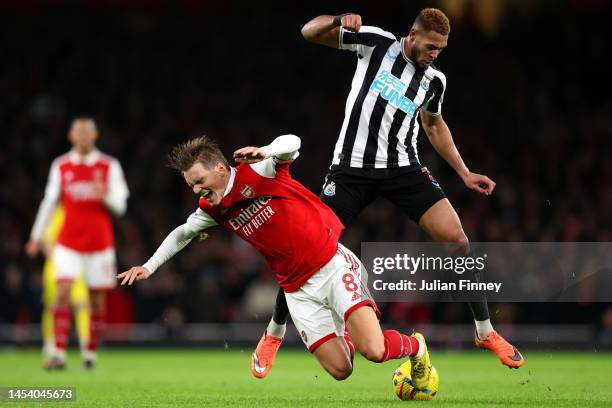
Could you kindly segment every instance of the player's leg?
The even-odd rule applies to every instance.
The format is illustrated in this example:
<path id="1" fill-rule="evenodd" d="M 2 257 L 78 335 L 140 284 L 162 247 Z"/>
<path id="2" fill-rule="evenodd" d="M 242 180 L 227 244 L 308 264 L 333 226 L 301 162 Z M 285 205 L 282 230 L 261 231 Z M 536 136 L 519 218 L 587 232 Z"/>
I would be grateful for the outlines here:
<path id="1" fill-rule="evenodd" d="M 71 290 L 71 302 L 74 318 L 75 327 L 81 351 L 82 358 L 86 351 L 89 340 L 90 324 L 90 316 L 89 295 L 84 276 L 84 273 L 80 273 L 79 277 L 73 284 Z"/>
<path id="2" fill-rule="evenodd" d="M 345 227 L 349 226 L 357 219 L 358 215 L 375 197 L 377 193 L 377 184 L 364 177 L 358 177 L 354 174 L 350 174 L 344 169 L 332 169 L 326 176 L 320 196 L 323 202 L 333 210 Z M 281 345 L 286 329 L 286 323 L 289 313 L 284 291 L 280 287 L 276 299 L 272 317 L 257 346 L 251 358 L 251 370 L 253 375 L 258 378 L 264 378 L 273 367 L 276 354 Z M 265 372 L 257 367 L 266 367 Z"/>
<path id="3" fill-rule="evenodd" d="M 55 274 L 57 285 L 57 294 L 53 309 L 53 327 L 55 342 L 55 353 L 53 358 L 49 361 L 45 363 L 45 367 L 51 369 L 62 368 L 65 366 L 66 352 L 68 346 L 71 327 L 71 317 L 70 294 L 72 284 L 82 269 L 83 262 L 82 255 L 77 252 L 58 244 L 54 247 L 53 254 L 53 258 L 55 269 Z"/>
<path id="4" fill-rule="evenodd" d="M 54 317 L 53 313 L 57 295 L 57 286 L 54 263 L 50 255 L 45 261 L 43 269 L 43 312 L 41 318 L 43 341 L 44 345 L 43 350 L 46 362 L 50 362 L 53 358 L 55 354 L 55 342 L 53 321 Z M 71 284 L 70 302 L 74 316 L 74 321 L 81 350 L 85 350 L 89 336 L 89 310 L 87 289 L 82 275 Z"/>
<path id="5" fill-rule="evenodd" d="M 469 241 L 463 229 L 459 218 L 439 184 L 425 166 L 418 170 L 408 170 L 397 172 L 403 177 L 396 177 L 387 181 L 383 188 L 383 195 L 392 202 L 398 206 L 434 240 L 440 242 L 449 244 L 448 249 L 453 255 L 462 256 L 469 252 Z M 486 299 L 484 298 L 479 301 L 468 304 L 473 314 L 479 336 L 485 338 L 493 329 L 490 322 Z"/>
<path id="6" fill-rule="evenodd" d="M 408 336 L 393 330 L 382 331 L 378 321 L 380 314 L 367 288 L 367 272 L 357 257 L 348 249 L 340 245 L 339 254 L 335 258 L 335 269 L 333 278 L 329 280 L 329 298 L 334 311 L 348 331 L 348 340 L 353 342 L 356 349 L 367 359 L 374 362 L 380 362 L 408 357 L 413 361 L 411 374 L 416 388 L 423 388 L 428 384 L 431 364 L 424 338 L 419 334 Z"/>
<path id="7" fill-rule="evenodd" d="M 447 198 L 439 184 L 425 166 L 416 171 L 405 171 L 401 178 L 397 177 L 386 182 L 383 188 L 383 195 L 397 205 L 433 239 L 439 242 L 448 243 L 448 248 L 454 255 L 461 256 L 468 254 L 470 249 L 469 241 L 463 230 L 459 217 Z M 518 368 L 523 364 L 523 358 L 517 350 L 494 331 L 490 320 L 486 298 L 483 294 L 481 299 L 468 303 L 473 315 L 476 327 L 476 344 L 480 347 L 489 348 L 495 352 L 503 363 L 509 367 Z M 478 280 L 480 276 L 476 275 L 472 278 Z"/>
<path id="8" fill-rule="evenodd" d="M 286 329 L 286 324 L 289 314 L 287 303 L 283 289 L 279 286 L 272 317 L 258 344 L 251 357 L 251 372 L 257 378 L 264 378 L 270 371 L 273 367 L 276 355 L 282 343 Z"/>
<path id="9" fill-rule="evenodd" d="M 49 361 L 55 356 L 55 340 L 53 330 L 53 313 L 57 291 L 56 279 L 54 270 L 54 266 L 52 256 L 46 258 L 44 263 L 42 275 L 42 297 L 43 309 L 41 317 L 41 325 L 43 341 L 43 355 L 45 361 Z"/>
<path id="10" fill-rule="evenodd" d="M 326 289 L 326 284 L 330 277 L 324 273 L 331 271 L 322 269 L 306 282 L 298 291 L 286 293 L 286 297 L 291 316 L 296 328 L 308 350 L 315 356 L 323 368 L 333 377 L 338 380 L 346 379 L 352 372 L 352 362 L 353 354 L 343 337 L 344 328 L 335 321 L 333 313 L 322 294 Z"/>
<path id="11" fill-rule="evenodd" d="M 453 255 L 462 256 L 468 254 L 470 250 L 468 239 L 464 232 L 458 216 L 448 199 L 441 199 L 428 209 L 421 217 L 419 221 L 419 225 L 430 237 L 436 241 L 451 244 L 449 248 Z M 485 296 L 480 301 L 468 302 L 475 320 L 478 334 L 484 338 L 493 330 L 490 320 L 488 308 Z"/>
<path id="12" fill-rule="evenodd" d="M 55 344 L 55 352 L 51 368 L 61 368 L 65 365 L 67 348 L 68 349 L 71 327 L 70 291 L 73 280 L 71 279 L 58 276 L 57 283 L 57 294 L 55 304 L 53 310 L 53 324 Z"/>
<path id="13" fill-rule="evenodd" d="M 519 351 L 493 329 L 490 319 L 486 297 L 483 293 L 480 300 L 468 302 L 473 315 L 476 327 L 475 343 L 478 347 L 490 349 L 496 354 L 503 364 L 511 368 L 518 368 L 524 363 L 524 359 Z M 463 231 L 459 218 L 451 204 L 446 198 L 436 203 L 424 213 L 420 220 L 419 225 L 436 241 L 453 243 L 458 244 L 462 255 L 469 253 L 469 242 Z M 479 280 L 478 275 L 473 278 Z"/>
<path id="14" fill-rule="evenodd" d="M 97 359 L 97 352 L 106 319 L 106 289 L 97 289 L 89 288 L 90 310 L 90 315 L 88 339 L 85 350 L 82 352 L 83 364 L 84 368 L 89 369 L 93 368 Z"/>
<path id="15" fill-rule="evenodd" d="M 348 347 L 346 341 L 341 337 L 335 337 L 330 339 L 315 349 L 313 353 L 323 368 L 335 379 L 339 381 L 346 379 L 352 374 L 353 367 L 352 358 L 348 351 Z"/>
<path id="16" fill-rule="evenodd" d="M 85 264 L 85 276 L 90 298 L 90 322 L 89 339 L 83 361 L 84 368 L 89 369 L 93 368 L 97 359 L 97 351 L 103 334 L 103 330 L 106 323 L 106 296 L 107 290 L 113 288 L 116 284 L 116 258 L 114 248 L 108 248 L 108 249 L 88 255 Z"/>
<path id="17" fill-rule="evenodd" d="M 431 362 L 425 340 L 422 334 L 414 333 L 409 336 L 395 330 L 386 330 L 382 331 L 374 308 L 369 305 L 361 305 L 357 308 L 347 317 L 346 325 L 350 338 L 354 341 L 355 347 L 365 358 L 373 362 L 380 363 L 391 360 L 409 357 L 412 363 L 411 368 L 411 377 L 416 388 L 424 389 L 429 381 L 431 369 Z"/>

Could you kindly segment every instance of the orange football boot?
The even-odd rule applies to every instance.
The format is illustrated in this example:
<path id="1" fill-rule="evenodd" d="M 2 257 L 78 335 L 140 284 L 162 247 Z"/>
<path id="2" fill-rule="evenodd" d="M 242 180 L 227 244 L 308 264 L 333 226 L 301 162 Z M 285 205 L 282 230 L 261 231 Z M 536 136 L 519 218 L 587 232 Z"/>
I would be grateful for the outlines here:
<path id="1" fill-rule="evenodd" d="M 277 352 L 281 345 L 283 340 L 282 338 L 271 336 L 264 332 L 251 358 L 251 373 L 257 378 L 264 378 L 272 369 Z"/>
<path id="2" fill-rule="evenodd" d="M 509 366 L 507 367 L 517 369 L 523 365 L 524 359 L 520 352 L 515 347 L 509 343 L 500 335 L 494 330 L 490 332 L 485 340 L 480 340 L 476 332 L 475 337 L 475 343 L 477 347 L 489 349 L 495 353 L 504 365 Z"/>

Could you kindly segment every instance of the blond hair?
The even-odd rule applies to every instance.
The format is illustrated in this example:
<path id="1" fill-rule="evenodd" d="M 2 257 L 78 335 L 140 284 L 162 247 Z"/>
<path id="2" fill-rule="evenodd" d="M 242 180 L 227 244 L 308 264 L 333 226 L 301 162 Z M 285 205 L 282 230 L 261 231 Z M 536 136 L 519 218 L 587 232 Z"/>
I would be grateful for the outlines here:
<path id="1" fill-rule="evenodd" d="M 227 160 L 219 148 L 218 144 L 213 140 L 205 136 L 200 136 L 178 145 L 174 147 L 168 156 L 168 166 L 178 171 L 183 172 L 187 171 L 198 161 L 208 168 L 214 166 L 218 163 L 222 163 L 227 167 L 229 167 Z"/>

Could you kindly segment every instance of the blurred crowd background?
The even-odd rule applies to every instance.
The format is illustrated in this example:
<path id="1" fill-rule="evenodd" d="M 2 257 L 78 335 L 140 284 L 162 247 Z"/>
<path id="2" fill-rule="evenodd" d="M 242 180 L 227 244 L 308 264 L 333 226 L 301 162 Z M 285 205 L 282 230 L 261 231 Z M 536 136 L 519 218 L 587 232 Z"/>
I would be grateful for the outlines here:
<path id="1" fill-rule="evenodd" d="M 98 146 L 121 161 L 131 193 L 126 217 L 115 220 L 119 269 L 144 263 L 166 235 L 196 208 L 197 200 L 178 174 L 165 167 L 166 153 L 177 143 L 204 133 L 218 140 L 228 155 L 240 146 L 266 144 L 279 134 L 294 133 L 302 138 L 301 157 L 293 164 L 293 176 L 318 194 L 331 159 L 355 65 L 355 54 L 310 44 L 299 35 L 303 24 L 318 14 L 360 13 L 365 23 L 405 36 L 420 8 L 436 5 L 448 13 L 452 27 L 449 44 L 436 63 L 449 80 L 442 111 L 466 163 L 474 171 L 486 174 L 498 183 L 494 195 L 488 199 L 466 189 L 448 165 L 436 154 L 422 132 L 419 143 L 421 161 L 439 179 L 472 241 L 612 241 L 612 106 L 607 59 L 611 46 L 607 35 L 612 8 L 606 1 L 393 1 L 352 3 L 315 1 L 275 6 L 243 1 L 82 1 L 78 9 L 64 1 L 0 1 L 0 40 L 3 45 L 4 63 L 0 65 L 0 170 L 3 176 L 0 188 L 0 323 L 32 323 L 40 320 L 41 259 L 29 260 L 23 252 L 43 192 L 52 159 L 70 149 L 66 136 L 71 117 L 85 113 L 94 115 L 103 133 Z M 156 322 L 173 326 L 196 322 L 263 322 L 268 321 L 277 286 L 274 276 L 254 249 L 220 229 L 213 229 L 205 242 L 194 242 L 149 279 L 133 287 L 116 289 L 111 298 L 110 322 Z M 600 303 L 490 305 L 495 323 L 586 323 L 603 333 L 612 329 L 612 306 Z M 410 241 L 427 239 L 410 220 L 387 202 L 378 200 L 363 213 L 359 223 L 348 230 L 342 240 L 357 252 L 361 241 Z M 396 303 L 384 305 L 384 321 L 410 328 L 412 324 L 470 322 L 469 308 L 453 303 L 426 305 Z"/>

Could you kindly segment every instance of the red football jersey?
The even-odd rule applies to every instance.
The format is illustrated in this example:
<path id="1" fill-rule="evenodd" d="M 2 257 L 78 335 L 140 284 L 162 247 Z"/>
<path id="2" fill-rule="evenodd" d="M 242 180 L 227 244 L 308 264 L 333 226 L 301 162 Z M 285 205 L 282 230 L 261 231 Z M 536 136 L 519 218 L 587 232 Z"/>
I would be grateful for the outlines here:
<path id="1" fill-rule="evenodd" d="M 276 173 L 273 179 L 260 175 L 248 163 L 237 166 L 231 190 L 224 197 L 218 206 L 213 207 L 202 197 L 198 206 L 221 226 L 239 235 L 261 252 L 277 276 L 280 286 L 287 292 L 296 291 L 316 272 L 331 260 L 336 253 L 340 234 L 344 227 L 334 212 L 315 195 L 290 176 L 288 169 L 289 163 L 276 164 Z"/>
<path id="2" fill-rule="evenodd" d="M 118 197 L 119 201 L 125 202 L 128 193 L 122 171 L 117 160 L 96 150 L 90 153 L 85 158 L 81 157 L 74 152 L 70 152 L 55 159 L 52 165 L 45 195 L 52 201 L 59 199 L 65 211 L 65 219 L 57 239 L 58 243 L 79 252 L 89 253 L 104 250 L 114 245 L 113 231 L 111 217 L 106 203 L 97 196 L 94 190 L 94 183 L 99 181 L 105 184 L 107 191 Z M 35 225 L 33 235 L 36 239 L 40 235 L 45 222 L 39 222 L 39 218 L 45 219 L 45 209 L 40 209 Z"/>

